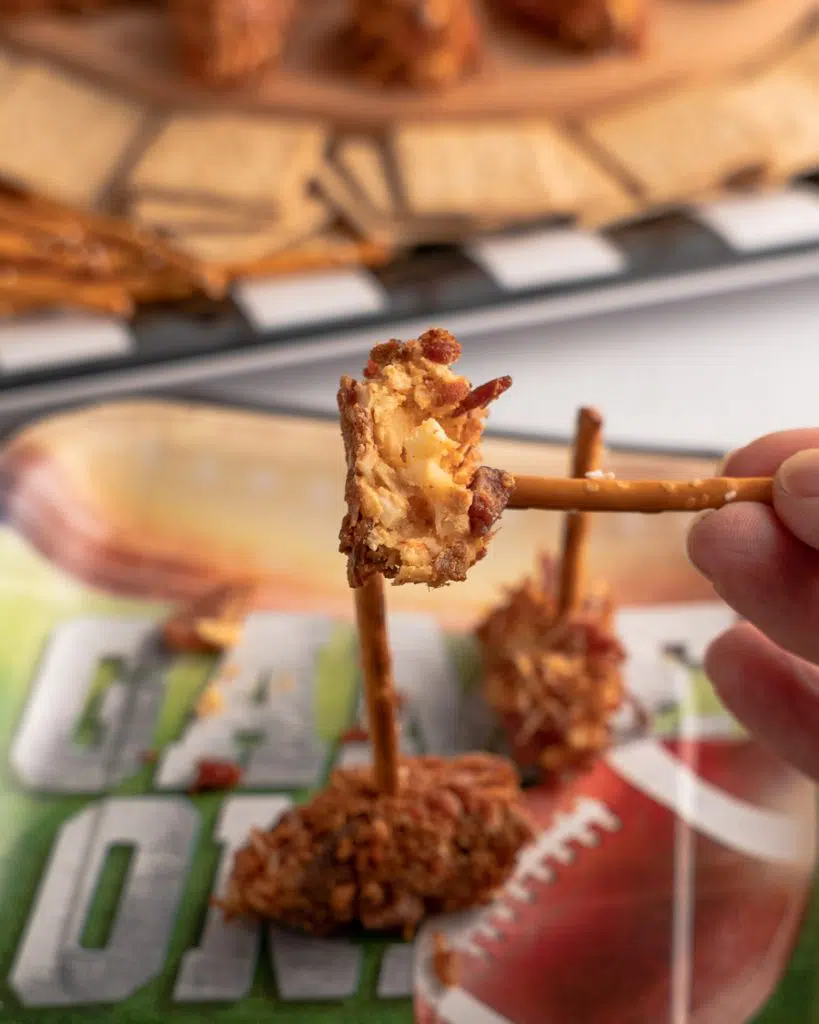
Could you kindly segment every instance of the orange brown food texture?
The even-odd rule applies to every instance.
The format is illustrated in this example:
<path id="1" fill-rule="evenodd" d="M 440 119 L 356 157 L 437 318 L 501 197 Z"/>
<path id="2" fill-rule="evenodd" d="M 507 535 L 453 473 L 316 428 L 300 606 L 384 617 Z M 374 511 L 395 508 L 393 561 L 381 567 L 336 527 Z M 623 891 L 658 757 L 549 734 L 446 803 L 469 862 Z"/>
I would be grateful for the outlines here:
<path id="1" fill-rule="evenodd" d="M 484 689 L 488 703 L 499 716 L 509 736 L 516 762 L 538 767 L 546 774 L 588 769 L 611 742 L 611 718 L 624 699 L 623 663 L 626 655 L 614 631 L 614 607 L 607 594 L 589 595 L 579 610 L 562 620 L 557 613 L 555 563 L 543 558 L 538 575 L 530 577 L 508 592 L 507 598 L 486 617 L 477 630 L 484 660 Z"/>
<path id="2" fill-rule="evenodd" d="M 630 50 L 640 48 L 646 41 L 654 0 L 496 0 L 500 5 L 527 24 L 568 49 L 583 51 L 597 51 L 613 48 Z"/>
<path id="3" fill-rule="evenodd" d="M 417 88 L 434 90 L 451 85 L 464 78 L 479 65 L 482 48 L 482 37 L 476 16 L 475 0 L 405 0 L 401 4 L 391 0 L 353 0 L 348 22 L 339 39 L 340 56 L 345 66 L 366 80 L 383 85 L 409 85 Z"/>
<path id="4" fill-rule="evenodd" d="M 448 331 L 433 328 L 411 342 L 392 341 L 374 347 L 364 371 L 365 382 L 380 382 L 388 366 L 404 364 L 417 381 L 411 397 L 430 419 L 455 423 L 460 460 L 451 471 L 454 483 L 473 492 L 471 498 L 464 494 L 468 525 L 463 537 L 450 538 L 431 559 L 427 578 L 420 580 L 434 586 L 465 579 L 468 569 L 485 555 L 491 529 L 505 507 L 515 481 L 506 473 L 480 466 L 481 456 L 479 446 L 487 406 L 509 388 L 512 378 L 501 377 L 473 389 L 467 380 L 448 371 L 461 354 L 461 346 Z M 369 455 L 378 454 L 372 413 L 361 404 L 359 382 L 346 376 L 341 379 L 338 400 L 348 470 L 344 494 L 348 508 L 340 533 L 340 550 L 348 556 L 348 578 L 351 586 L 358 587 L 375 571 L 393 580 L 400 576 L 405 565 L 399 543 L 386 543 L 373 537 L 379 523 L 362 512 L 367 482 L 362 468 Z M 428 496 L 418 492 L 411 497 L 408 512 L 428 533 L 428 540 L 433 541 L 435 513 Z M 429 550 L 442 546 L 436 537 Z"/>
<path id="5" fill-rule="evenodd" d="M 425 757 L 403 759 L 399 765 L 399 791 L 392 797 L 378 792 L 370 766 L 339 769 L 333 773 L 327 787 L 308 803 L 291 811 L 269 832 L 253 831 L 248 845 L 237 854 L 222 907 L 228 917 L 247 915 L 270 919 L 312 934 L 328 934 L 356 922 L 371 930 L 400 931 L 410 936 L 428 915 L 461 910 L 488 902 L 513 872 L 519 851 L 534 838 L 533 828 L 524 807 L 515 768 L 506 760 L 487 754 L 471 754 L 452 759 Z"/>
<path id="6" fill-rule="evenodd" d="M 433 937 L 432 967 L 434 975 L 441 985 L 446 988 L 455 987 L 459 982 L 461 972 L 459 954 L 449 943 L 447 938 L 442 932 L 436 932 Z"/>

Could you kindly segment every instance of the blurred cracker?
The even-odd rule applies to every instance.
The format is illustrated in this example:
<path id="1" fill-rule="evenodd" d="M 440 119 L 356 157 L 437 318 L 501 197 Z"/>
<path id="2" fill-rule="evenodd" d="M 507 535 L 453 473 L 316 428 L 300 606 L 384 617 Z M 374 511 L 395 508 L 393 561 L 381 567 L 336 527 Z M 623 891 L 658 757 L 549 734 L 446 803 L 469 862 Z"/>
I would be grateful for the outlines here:
<path id="1" fill-rule="evenodd" d="M 783 183 L 795 175 L 818 169 L 819 165 L 819 80 L 814 81 L 795 66 L 781 67 L 727 87 L 724 93 L 731 106 L 752 123 L 765 139 L 770 149 L 767 177 L 772 182 Z"/>
<path id="2" fill-rule="evenodd" d="M 146 122 L 146 111 L 139 105 L 101 90 L 57 69 L 32 63 L 16 72 L 8 89 L 0 97 L 0 174 L 36 192 L 81 207 L 92 207 Z"/>
<path id="3" fill-rule="evenodd" d="M 231 233 L 253 231 L 276 219 L 273 215 L 263 218 L 243 210 L 222 207 L 209 203 L 201 203 L 194 199 L 170 199 L 159 197 L 137 195 L 128 206 L 128 212 L 132 219 L 157 230 L 180 231 L 199 231 L 203 232 L 224 230 Z"/>
<path id="4" fill-rule="evenodd" d="M 381 216 L 363 199 L 354 190 L 333 166 L 325 162 L 316 172 L 313 178 L 313 184 L 319 193 L 342 221 L 346 223 L 355 233 L 365 239 L 388 244 L 393 236 L 393 230 L 389 218 Z"/>
<path id="5" fill-rule="evenodd" d="M 544 131 L 542 126 L 533 135 L 533 149 L 541 171 L 544 190 L 550 199 L 552 211 L 556 216 L 570 218 L 586 227 L 599 227 L 629 219 L 639 211 L 641 206 L 622 180 L 617 178 L 589 154 L 578 142 L 563 131 L 548 125 Z"/>
<path id="6" fill-rule="evenodd" d="M 616 218 L 633 208 L 633 200 L 625 186 L 603 168 L 563 132 L 547 119 L 528 119 L 515 121 L 403 126 L 394 135 L 394 152 L 409 214 L 426 217 L 462 217 L 468 223 L 483 224 L 514 220 L 572 217 L 597 223 Z"/>
<path id="7" fill-rule="evenodd" d="M 769 146 L 759 128 L 729 102 L 721 90 L 707 86 L 684 89 L 622 107 L 584 122 L 580 130 L 596 145 L 611 167 L 616 167 L 631 181 L 640 197 L 650 204 L 674 204 L 714 189 L 752 184 L 762 179 L 770 158 Z"/>
<path id="8" fill-rule="evenodd" d="M 538 214 L 547 212 L 539 171 L 532 157 L 531 139 L 522 122 L 512 123 L 488 122 L 480 124 L 444 123 L 401 126 L 394 133 L 393 144 L 396 166 L 407 210 L 410 215 L 427 217 L 457 215 L 465 218 L 519 214 L 522 209 Z"/>
<path id="9" fill-rule="evenodd" d="M 360 192 L 377 214 L 390 217 L 396 213 L 396 200 L 390 182 L 384 155 L 382 148 L 374 138 L 362 137 L 348 137 L 340 141 L 335 152 L 335 159 L 347 177 Z"/>
<path id="10" fill-rule="evenodd" d="M 305 196 L 297 203 L 293 203 L 281 220 L 261 230 L 239 234 L 220 232 L 189 231 L 181 232 L 173 238 L 173 246 L 206 263 L 233 266 L 255 261 L 284 250 L 326 229 L 332 219 L 332 213 L 326 204 L 317 198 Z"/>
<path id="11" fill-rule="evenodd" d="M 227 208 L 275 213 L 282 197 L 292 194 L 322 162 L 326 141 L 326 130 L 318 123 L 281 120 L 228 114 L 185 114 L 174 117 L 165 124 L 131 172 L 126 187 L 131 194 L 207 202 Z"/>

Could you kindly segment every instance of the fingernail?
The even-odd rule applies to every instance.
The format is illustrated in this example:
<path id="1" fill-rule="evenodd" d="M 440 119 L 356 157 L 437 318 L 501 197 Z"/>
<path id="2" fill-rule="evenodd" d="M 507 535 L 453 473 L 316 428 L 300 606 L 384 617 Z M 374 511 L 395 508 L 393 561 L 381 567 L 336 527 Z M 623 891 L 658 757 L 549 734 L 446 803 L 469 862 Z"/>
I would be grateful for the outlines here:
<path id="1" fill-rule="evenodd" d="M 692 566 L 696 570 L 707 579 L 710 579 L 710 575 L 706 566 L 700 564 L 696 557 L 696 545 L 692 543 L 692 538 L 696 529 L 703 519 L 715 511 L 712 509 L 707 509 L 700 512 L 693 518 L 688 531 L 686 547 L 686 552 L 688 560 Z"/>
<path id="2" fill-rule="evenodd" d="M 715 511 L 715 509 L 706 509 L 701 511 L 694 516 L 689 528 L 689 533 L 704 519 Z"/>
<path id="3" fill-rule="evenodd" d="M 815 449 L 800 451 L 788 459 L 781 465 L 777 474 L 777 482 L 783 493 L 787 496 L 806 499 L 819 497 L 819 450 Z"/>

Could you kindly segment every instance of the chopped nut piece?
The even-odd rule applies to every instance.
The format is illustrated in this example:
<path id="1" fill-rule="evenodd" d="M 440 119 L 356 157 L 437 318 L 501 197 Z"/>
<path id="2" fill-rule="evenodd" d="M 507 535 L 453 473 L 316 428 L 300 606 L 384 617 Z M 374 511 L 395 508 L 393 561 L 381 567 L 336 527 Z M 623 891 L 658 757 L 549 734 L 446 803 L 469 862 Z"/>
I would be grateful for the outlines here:
<path id="1" fill-rule="evenodd" d="M 566 48 L 584 51 L 594 51 L 616 47 L 631 49 L 639 47 L 644 41 L 653 0 L 503 0 L 510 10 L 533 27 L 540 30 Z"/>
<path id="2" fill-rule="evenodd" d="M 387 85 L 407 85 L 421 89 L 441 89 L 454 84 L 468 75 L 478 65 L 481 48 L 481 36 L 475 13 L 474 0 L 354 0 L 349 24 L 342 36 L 343 59 L 350 68 L 368 80 Z"/>

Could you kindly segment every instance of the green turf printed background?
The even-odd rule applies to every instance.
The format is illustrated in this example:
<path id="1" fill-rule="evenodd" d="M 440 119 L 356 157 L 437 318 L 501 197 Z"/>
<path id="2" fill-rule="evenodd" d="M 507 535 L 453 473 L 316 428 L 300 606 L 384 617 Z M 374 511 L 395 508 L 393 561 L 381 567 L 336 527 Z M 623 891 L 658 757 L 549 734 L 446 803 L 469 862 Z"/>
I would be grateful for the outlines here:
<path id="1" fill-rule="evenodd" d="M 19 790 L 8 765 L 8 753 L 44 646 L 56 624 L 86 614 L 155 617 L 164 611 L 162 606 L 103 597 L 70 580 L 34 554 L 10 532 L 0 528 L 0 751 L 0 890 L 4 909 L 0 924 L 0 1021 L 72 1024 L 91 1019 L 121 1024 L 151 1024 L 172 1021 L 188 1024 L 209 1020 L 251 1024 L 264 1020 L 349 1024 L 372 1020 L 390 1024 L 412 1021 L 410 999 L 375 1000 L 377 973 L 385 942 L 365 941 L 359 989 L 355 997 L 343 1002 L 295 1004 L 276 1000 L 276 981 L 264 944 L 250 997 L 235 1005 L 173 1004 L 171 994 L 182 956 L 198 943 L 220 850 L 210 835 L 224 797 L 216 793 L 192 799 L 202 820 L 195 852 L 163 975 L 119 1005 L 22 1009 L 8 985 L 8 976 L 60 825 L 96 798 L 85 796 L 33 796 Z M 316 720 L 321 737 L 330 742 L 352 722 L 357 681 L 349 630 L 338 629 L 319 657 Z M 213 666 L 209 657 L 179 657 L 168 679 L 167 696 L 157 723 L 155 746 L 157 750 L 176 738 L 189 720 L 193 704 Z M 129 860 L 126 851 L 115 850 L 102 874 L 83 936 L 84 946 L 101 948 L 109 932 Z M 109 793 L 118 796 L 151 793 L 152 767 L 147 765 Z M 76 737 L 80 742 L 93 737 L 93 699 Z M 306 793 L 295 791 L 292 798 L 301 800 Z"/>
<path id="2" fill-rule="evenodd" d="M 213 826 L 225 797 L 213 794 L 192 799 L 202 821 L 163 973 L 126 1001 L 116 1005 L 22 1009 L 7 980 L 61 824 L 102 797 L 33 795 L 20 789 L 10 769 L 8 755 L 45 646 L 56 625 L 84 615 L 159 617 L 165 610 L 162 606 L 110 598 L 96 593 L 66 577 L 34 553 L 10 531 L 0 528 L 0 761 L 0 976 L 0 1023 L 80 1024 L 91 1020 L 122 1024 L 198 1024 L 205 1019 L 233 1024 L 256 1024 L 268 1020 L 299 1024 L 406 1024 L 413 1019 L 410 999 L 377 999 L 376 988 L 385 942 L 364 940 L 359 989 L 353 997 L 340 1002 L 284 1002 L 277 999 L 277 984 L 264 941 L 250 996 L 237 1004 L 174 1004 L 173 989 L 183 955 L 199 943 L 221 848 L 212 838 Z M 814 894 L 790 968 L 774 999 L 757 1018 L 757 1024 L 808 1024 L 819 1021 L 819 898 Z M 353 719 L 358 680 L 349 628 L 338 626 L 318 658 L 315 718 L 317 731 L 331 748 Z M 159 750 L 176 740 L 189 722 L 193 705 L 214 665 L 210 658 L 187 656 L 176 659 L 170 671 L 164 701 L 157 722 L 153 745 Z M 105 947 L 130 861 L 127 849 L 114 850 L 100 878 L 82 938 L 87 948 Z M 104 669 L 74 737 L 79 744 L 95 743 L 103 724 L 98 720 L 105 681 Z M 108 795 L 133 796 L 152 793 L 153 765 L 145 765 Z M 719 710 L 709 686 L 701 676 L 691 690 L 695 713 L 714 714 Z M 451 652 L 465 683 L 474 677 L 475 659 L 468 646 L 452 640 Z M 674 728 L 670 718 L 663 723 L 663 733 Z M 290 794 L 298 800 L 306 794 L 301 791 Z"/>

